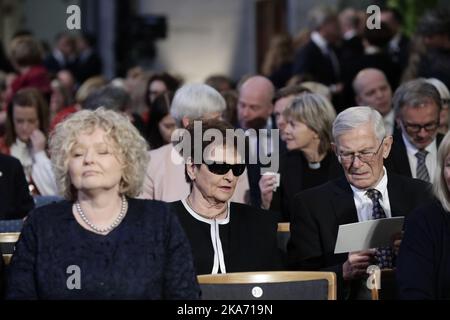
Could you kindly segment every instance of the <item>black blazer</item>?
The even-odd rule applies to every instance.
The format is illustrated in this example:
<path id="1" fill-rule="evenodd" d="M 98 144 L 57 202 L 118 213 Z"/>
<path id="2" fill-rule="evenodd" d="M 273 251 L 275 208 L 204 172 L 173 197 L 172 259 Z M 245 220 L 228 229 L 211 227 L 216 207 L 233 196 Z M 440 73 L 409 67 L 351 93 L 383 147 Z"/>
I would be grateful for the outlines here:
<path id="1" fill-rule="evenodd" d="M 348 254 L 334 254 L 339 225 L 358 222 L 358 218 L 351 187 L 345 178 L 341 178 L 329 182 L 321 186 L 301 192 L 295 196 L 292 205 L 291 237 L 287 248 L 290 267 L 297 270 L 323 270 L 336 272 L 338 280 L 338 293 L 342 298 L 343 292 L 342 264 L 347 260 Z M 422 181 L 388 173 L 388 190 L 392 216 L 405 216 L 422 203 L 432 198 L 431 193 L 431 185 Z"/>
<path id="2" fill-rule="evenodd" d="M 297 150 L 292 150 L 281 156 L 280 161 L 280 186 L 273 195 L 270 210 L 281 213 L 281 217 L 282 221 L 290 221 L 291 211 L 290 205 L 294 196 L 301 191 L 306 189 L 304 181 L 305 170 L 307 170 L 307 161 L 301 151 Z M 323 168 L 317 169 L 324 171 L 320 177 L 315 179 L 313 187 L 323 184 L 333 179 L 343 176 L 342 168 L 333 152 L 330 152 L 324 160 L 322 164 Z"/>
<path id="3" fill-rule="evenodd" d="M 236 203 L 231 203 L 230 208 L 230 220 L 228 224 L 223 225 L 219 225 L 219 229 L 227 272 L 240 272 L 282 270 L 281 256 L 277 244 L 277 221 L 276 214 L 242 204 Z M 174 211 L 177 215 L 182 226 L 190 242 L 193 254 L 197 274 L 210 274 L 212 269 L 214 253 L 211 242 L 210 225 L 194 218 L 184 207 L 181 201 L 170 203 Z"/>
<path id="4" fill-rule="evenodd" d="M 394 173 L 408 177 L 412 179 L 412 174 L 408 158 L 406 147 L 403 140 L 401 130 L 396 129 L 398 130 L 394 130 L 393 141 L 391 151 L 388 157 L 385 161 L 385 166 L 388 172 Z M 437 148 L 439 146 L 444 136 L 439 133 L 436 137 Z"/>
<path id="5" fill-rule="evenodd" d="M 331 60 L 323 54 L 319 47 L 311 40 L 306 45 L 299 50 L 295 57 L 294 64 L 293 74 L 304 76 L 309 79 L 322 83 L 326 85 L 334 84 L 339 82 L 339 75 L 334 72 L 333 66 Z"/>
<path id="6" fill-rule="evenodd" d="M 26 216 L 34 207 L 34 202 L 28 190 L 28 184 L 25 177 L 21 163 L 16 158 L 6 155 L 0 154 L 0 219 L 20 219 Z"/>
<path id="7" fill-rule="evenodd" d="M 414 211 L 407 219 L 404 238 L 402 242 L 399 254 L 396 273 L 399 291 L 399 297 L 402 299 L 418 299 L 422 300 L 427 299 L 450 299 L 450 213 L 444 210 L 442 206 L 437 200 Z"/>

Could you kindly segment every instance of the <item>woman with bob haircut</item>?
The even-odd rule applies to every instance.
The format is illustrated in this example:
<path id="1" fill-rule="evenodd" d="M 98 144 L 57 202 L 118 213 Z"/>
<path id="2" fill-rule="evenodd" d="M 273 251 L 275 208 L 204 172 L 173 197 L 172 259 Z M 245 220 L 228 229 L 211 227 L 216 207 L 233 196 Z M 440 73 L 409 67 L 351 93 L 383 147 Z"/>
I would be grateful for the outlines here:
<path id="1" fill-rule="evenodd" d="M 187 240 L 175 216 L 169 212 L 165 203 L 155 201 L 133 199 L 141 190 L 145 169 L 148 162 L 146 143 L 128 119 L 118 113 L 100 108 L 94 111 L 84 110 L 70 116 L 56 127 L 50 141 L 51 156 L 58 184 L 66 200 L 33 210 L 26 221 L 11 262 L 6 297 L 10 299 L 198 299 L 199 293 L 190 248 Z"/>
<path id="2" fill-rule="evenodd" d="M 274 175 L 263 175 L 260 180 L 262 207 L 270 210 L 281 212 L 283 221 L 290 221 L 290 206 L 291 200 L 295 194 L 303 190 L 317 186 L 342 175 L 342 169 L 332 149 L 332 127 L 336 114 L 333 106 L 324 96 L 314 93 L 303 93 L 296 97 L 288 107 L 284 110 L 283 115 L 287 123 L 285 130 L 285 140 L 288 152 L 280 158 L 280 188 L 275 188 L 276 179 Z"/>
<path id="3" fill-rule="evenodd" d="M 399 291 L 399 298 L 415 300 L 434 299 L 450 299 L 450 180 L 450 131 L 444 138 L 439 147 L 437 159 L 437 167 L 435 173 L 433 188 L 436 200 L 415 210 L 407 217 L 404 236 L 400 247 L 396 273 Z"/>
<path id="4" fill-rule="evenodd" d="M 261 209 L 230 201 L 236 188 L 239 177 L 244 173 L 246 166 L 239 151 L 238 138 L 226 139 L 227 131 L 235 132 L 231 125 L 221 120 L 213 119 L 201 121 L 201 132 L 195 132 L 195 122 L 189 125 L 183 139 L 190 139 L 187 149 L 185 171 L 185 177 L 190 186 L 191 191 L 187 197 L 180 201 L 171 203 L 186 233 L 191 245 L 197 274 L 212 274 L 232 272 L 267 271 L 282 269 L 281 257 L 277 246 L 277 215 L 265 212 Z M 196 143 L 195 135 L 203 137 L 214 130 L 221 138 L 209 140 L 205 137 L 201 143 Z M 202 161 L 196 160 L 195 156 L 199 151 L 202 156 Z"/>

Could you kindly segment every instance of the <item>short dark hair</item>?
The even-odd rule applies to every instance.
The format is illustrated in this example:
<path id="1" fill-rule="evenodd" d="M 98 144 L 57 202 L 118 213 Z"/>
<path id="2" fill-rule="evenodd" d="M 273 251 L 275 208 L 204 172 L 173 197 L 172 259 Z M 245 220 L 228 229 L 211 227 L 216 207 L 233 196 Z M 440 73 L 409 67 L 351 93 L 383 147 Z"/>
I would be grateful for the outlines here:
<path id="1" fill-rule="evenodd" d="M 403 15 L 401 13 L 397 8 L 390 7 L 386 7 L 381 10 L 383 11 L 392 13 L 392 15 L 395 20 L 398 24 L 403 25 L 404 21 Z"/>
<path id="2" fill-rule="evenodd" d="M 417 33 L 424 36 L 430 36 L 440 34 L 444 34 L 450 37 L 450 16 L 449 18 L 450 13 L 448 9 L 442 8 L 436 8 L 438 9 L 427 10 L 421 18 L 417 27 Z"/>
<path id="3" fill-rule="evenodd" d="M 216 129 L 221 133 L 222 137 L 226 137 L 227 130 L 234 130 L 233 126 L 227 122 L 223 120 L 215 119 L 210 119 L 206 120 L 200 119 L 190 123 L 185 130 L 185 134 L 187 134 L 183 136 L 184 139 L 187 135 L 190 140 L 190 145 L 191 149 L 189 150 L 188 154 L 193 155 L 195 154 L 195 141 L 194 130 L 196 122 L 201 121 L 201 137 L 203 137 L 205 132 L 210 129 Z M 211 144 L 215 143 L 214 139 L 211 141 L 206 141 L 202 138 L 201 151 L 202 157 L 206 148 Z M 192 184 L 192 182 L 185 167 L 185 178 L 188 183 Z M 237 139 L 235 138 L 233 142 L 235 147 L 238 145 L 236 145 Z M 223 139 L 223 145 L 225 145 L 227 141 L 226 139 Z M 202 164 L 196 164 L 198 167 Z"/>

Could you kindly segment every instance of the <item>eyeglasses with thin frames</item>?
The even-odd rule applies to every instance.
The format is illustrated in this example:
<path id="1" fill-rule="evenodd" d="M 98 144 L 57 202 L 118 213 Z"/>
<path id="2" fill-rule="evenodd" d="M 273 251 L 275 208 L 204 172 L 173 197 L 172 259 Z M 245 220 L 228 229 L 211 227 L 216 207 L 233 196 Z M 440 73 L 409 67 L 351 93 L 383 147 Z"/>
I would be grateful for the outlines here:
<path id="1" fill-rule="evenodd" d="M 383 138 L 379 146 L 375 152 L 366 152 L 366 151 L 358 153 L 344 154 L 338 154 L 338 158 L 341 163 L 350 164 L 348 163 L 353 163 L 355 159 L 357 156 L 359 160 L 363 162 L 371 162 L 378 153 L 380 150 L 385 138 Z"/>

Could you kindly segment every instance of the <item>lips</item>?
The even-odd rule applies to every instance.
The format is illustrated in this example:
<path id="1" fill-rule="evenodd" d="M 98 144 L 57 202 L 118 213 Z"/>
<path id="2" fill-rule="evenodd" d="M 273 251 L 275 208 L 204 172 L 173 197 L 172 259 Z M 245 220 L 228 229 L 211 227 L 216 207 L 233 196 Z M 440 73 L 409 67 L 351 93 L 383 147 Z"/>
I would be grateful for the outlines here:
<path id="1" fill-rule="evenodd" d="M 91 176 L 99 174 L 99 172 L 95 171 L 86 171 L 85 173 L 84 171 L 82 175 L 85 176 Z"/>

